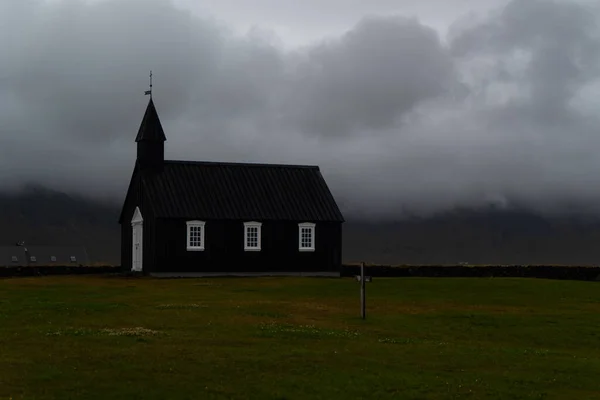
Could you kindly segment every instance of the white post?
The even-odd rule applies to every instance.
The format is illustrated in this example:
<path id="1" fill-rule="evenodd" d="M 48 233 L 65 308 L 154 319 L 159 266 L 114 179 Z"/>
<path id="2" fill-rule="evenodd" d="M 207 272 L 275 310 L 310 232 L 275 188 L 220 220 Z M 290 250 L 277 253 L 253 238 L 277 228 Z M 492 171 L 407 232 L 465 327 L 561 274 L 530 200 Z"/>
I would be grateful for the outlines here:
<path id="1" fill-rule="evenodd" d="M 361 277 L 360 281 L 361 285 L 360 284 L 361 290 L 361 315 L 362 319 L 366 319 L 366 309 L 365 302 L 366 304 L 365 287 L 365 283 L 364 266 L 364 262 L 362 262 L 361 265 Z"/>

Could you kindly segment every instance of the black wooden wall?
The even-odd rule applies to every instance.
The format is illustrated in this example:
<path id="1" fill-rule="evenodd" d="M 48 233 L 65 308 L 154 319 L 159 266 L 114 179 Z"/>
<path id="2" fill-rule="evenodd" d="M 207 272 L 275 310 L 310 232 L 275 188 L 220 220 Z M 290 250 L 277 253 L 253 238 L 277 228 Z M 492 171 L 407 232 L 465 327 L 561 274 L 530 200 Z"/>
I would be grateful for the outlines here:
<path id="1" fill-rule="evenodd" d="M 158 219 L 156 222 L 155 265 L 148 267 L 147 272 L 341 272 L 341 258 L 342 230 L 341 223 L 316 223 L 315 252 L 299 252 L 298 247 L 298 222 L 272 221 L 262 221 L 262 240 L 261 251 L 244 251 L 244 221 L 206 221 L 205 230 L 205 251 L 187 251 L 186 247 L 187 233 L 186 220 L 178 220 Z"/>

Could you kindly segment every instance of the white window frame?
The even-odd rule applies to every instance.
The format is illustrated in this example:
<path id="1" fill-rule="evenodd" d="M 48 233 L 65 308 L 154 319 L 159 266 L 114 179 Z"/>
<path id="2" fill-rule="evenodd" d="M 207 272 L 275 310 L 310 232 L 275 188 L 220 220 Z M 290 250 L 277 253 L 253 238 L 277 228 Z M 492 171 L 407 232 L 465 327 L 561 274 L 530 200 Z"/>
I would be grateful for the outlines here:
<path id="1" fill-rule="evenodd" d="M 306 222 L 298 224 L 298 245 L 299 251 L 304 252 L 311 252 L 315 251 L 316 225 L 315 223 Z M 309 229 L 311 234 L 311 246 L 303 247 L 302 238 L 302 233 L 303 229 Z"/>
<path id="2" fill-rule="evenodd" d="M 261 251 L 261 246 L 262 236 L 261 231 L 262 223 L 254 221 L 249 222 L 244 222 L 244 251 Z M 253 247 L 248 245 L 248 232 L 249 228 L 257 228 L 257 246 Z"/>
<path id="3" fill-rule="evenodd" d="M 187 251 L 204 251 L 205 247 L 205 221 L 186 221 L 187 229 L 187 236 L 186 245 Z M 190 246 L 191 230 L 192 227 L 197 227 L 201 228 L 200 231 L 200 242 L 201 242 L 200 246 Z"/>

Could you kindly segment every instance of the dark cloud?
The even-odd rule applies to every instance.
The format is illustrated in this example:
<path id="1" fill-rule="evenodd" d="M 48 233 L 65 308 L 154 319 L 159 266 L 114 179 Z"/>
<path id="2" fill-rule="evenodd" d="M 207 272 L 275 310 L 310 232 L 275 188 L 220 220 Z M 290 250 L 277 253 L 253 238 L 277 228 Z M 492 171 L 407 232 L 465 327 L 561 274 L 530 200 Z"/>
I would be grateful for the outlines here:
<path id="1" fill-rule="evenodd" d="M 553 2 L 536 0 L 515 0 L 506 7 L 494 19 L 461 33 L 452 43 L 451 48 L 454 54 L 461 57 L 488 56 L 495 64 L 497 76 L 505 82 L 514 82 L 529 89 L 528 105 L 522 111 L 539 121 L 557 122 L 561 118 L 567 118 L 573 114 L 567 103 L 579 89 L 597 76 L 598 59 L 600 47 L 600 42 L 595 29 L 597 15 L 581 5 L 576 3 Z M 524 69 L 520 76 L 509 70 L 509 60 L 520 56 Z"/>
<path id="2" fill-rule="evenodd" d="M 225 20 L 237 30 L 242 32 L 249 27 L 266 24 L 284 37 L 287 45 L 303 45 L 312 40 L 319 40 L 326 36 L 335 36 L 349 29 L 366 15 L 382 16 L 402 15 L 410 18 L 416 16 L 425 24 L 433 27 L 441 32 L 446 29 L 448 22 L 467 11 L 475 13 L 484 11 L 507 2 L 507 0 L 429 0 L 425 1 L 403 0 L 278 0 L 220 0 L 216 2 L 200 2 L 196 0 L 174 0 L 179 4 L 187 5 L 201 15 L 209 14 Z"/>
<path id="3" fill-rule="evenodd" d="M 286 99 L 290 102 L 284 112 L 301 131 L 310 134 L 347 136 L 355 133 L 361 134 L 365 131 L 380 131 L 397 125 L 403 115 L 425 100 L 437 97 L 445 92 L 453 71 L 453 62 L 441 44 L 435 31 L 422 25 L 416 21 L 395 17 L 385 18 L 367 18 L 338 40 L 319 45 L 309 50 L 294 77 L 293 91 Z"/>
<path id="4" fill-rule="evenodd" d="M 447 38 L 416 20 L 400 16 L 366 17 L 345 34 L 293 50 L 285 49 L 275 34 L 257 29 L 242 37 L 216 21 L 194 15 L 163 0 L 111 0 L 88 4 L 75 1 L 52 3 L 31 0 L 0 4 L 0 165 L 0 184 L 7 189 L 28 181 L 95 195 L 106 193 L 120 202 L 124 194 L 135 158 L 134 138 L 145 107 L 149 69 L 153 69 L 155 100 L 168 138 L 166 152 L 168 158 L 318 164 L 346 211 L 397 216 L 404 212 L 434 212 L 457 206 L 502 205 L 519 204 L 547 211 L 567 207 L 591 207 L 600 203 L 599 121 L 596 108 L 600 85 L 598 14 L 580 3 L 515 0 L 481 20 L 470 19 L 456 24 Z"/>

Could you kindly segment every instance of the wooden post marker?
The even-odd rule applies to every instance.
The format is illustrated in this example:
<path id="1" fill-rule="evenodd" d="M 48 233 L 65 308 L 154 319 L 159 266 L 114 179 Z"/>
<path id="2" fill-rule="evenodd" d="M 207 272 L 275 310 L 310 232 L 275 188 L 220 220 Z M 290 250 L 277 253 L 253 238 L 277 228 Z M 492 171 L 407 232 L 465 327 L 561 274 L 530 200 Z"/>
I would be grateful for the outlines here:
<path id="1" fill-rule="evenodd" d="M 361 306 L 361 318 L 366 320 L 366 287 L 365 282 L 372 282 L 372 276 L 364 276 L 364 261 L 361 264 L 361 271 L 359 276 L 356 276 L 356 278 L 360 283 Z"/>

